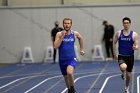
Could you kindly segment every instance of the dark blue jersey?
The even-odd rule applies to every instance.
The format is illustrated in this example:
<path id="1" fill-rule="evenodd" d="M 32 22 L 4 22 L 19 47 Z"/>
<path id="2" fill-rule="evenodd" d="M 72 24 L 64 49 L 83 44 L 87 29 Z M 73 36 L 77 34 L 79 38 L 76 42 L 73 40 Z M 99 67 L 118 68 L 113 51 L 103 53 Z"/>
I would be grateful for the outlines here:
<path id="1" fill-rule="evenodd" d="M 128 36 L 126 36 L 123 34 L 123 30 L 122 29 L 119 37 L 119 41 L 118 45 L 119 43 L 118 51 L 119 49 L 119 54 L 122 55 L 127 56 L 134 55 L 133 44 L 134 44 L 133 37 L 133 32 L 132 30 Z"/>
<path id="2" fill-rule="evenodd" d="M 59 60 L 70 60 L 75 58 L 75 54 L 74 45 L 75 40 L 74 31 L 71 31 L 69 35 L 65 35 L 63 40 L 59 48 Z"/>

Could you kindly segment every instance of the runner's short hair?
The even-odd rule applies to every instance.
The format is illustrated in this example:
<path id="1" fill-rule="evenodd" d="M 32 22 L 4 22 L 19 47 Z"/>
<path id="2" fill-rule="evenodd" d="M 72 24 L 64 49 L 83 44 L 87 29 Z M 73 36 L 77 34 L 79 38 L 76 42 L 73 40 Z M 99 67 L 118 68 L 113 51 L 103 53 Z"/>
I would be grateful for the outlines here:
<path id="1" fill-rule="evenodd" d="M 123 22 L 126 20 L 130 21 L 128 22 L 131 23 L 131 19 L 128 17 L 124 17 L 122 21 Z"/>
<path id="2" fill-rule="evenodd" d="M 70 20 L 72 25 L 72 19 L 70 18 L 64 18 L 63 21 L 63 25 L 65 20 Z"/>

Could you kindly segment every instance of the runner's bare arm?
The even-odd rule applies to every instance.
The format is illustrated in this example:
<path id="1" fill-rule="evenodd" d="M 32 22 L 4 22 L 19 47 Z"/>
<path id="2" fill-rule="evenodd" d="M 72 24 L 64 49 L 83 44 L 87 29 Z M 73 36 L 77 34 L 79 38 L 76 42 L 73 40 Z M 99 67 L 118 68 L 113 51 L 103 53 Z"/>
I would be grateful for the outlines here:
<path id="1" fill-rule="evenodd" d="M 65 35 L 65 32 L 63 31 L 59 32 L 56 34 L 56 35 L 54 43 L 54 48 L 58 48 L 61 44 L 61 42 L 62 42 Z"/>
<path id="2" fill-rule="evenodd" d="M 80 47 L 80 54 L 83 55 L 85 54 L 84 49 L 83 41 L 84 43 L 83 38 L 82 36 L 79 32 L 75 31 L 74 33 L 76 38 L 78 38 L 79 43 Z"/>
<path id="3" fill-rule="evenodd" d="M 135 31 L 133 37 L 134 42 L 133 47 L 134 50 L 138 50 L 138 35 Z"/>

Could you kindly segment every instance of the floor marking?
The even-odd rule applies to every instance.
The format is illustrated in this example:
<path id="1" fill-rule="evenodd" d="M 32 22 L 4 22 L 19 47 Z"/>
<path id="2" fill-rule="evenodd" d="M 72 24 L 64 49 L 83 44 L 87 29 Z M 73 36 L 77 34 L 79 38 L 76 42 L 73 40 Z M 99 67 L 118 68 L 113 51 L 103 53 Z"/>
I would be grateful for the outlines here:
<path id="1" fill-rule="evenodd" d="M 29 76 L 34 75 L 38 75 L 43 74 L 47 71 L 53 68 L 54 66 L 55 65 L 51 66 L 47 69 L 44 70 L 40 72 L 32 73 L 27 74 L 15 75 L 11 75 L 16 72 L 17 72 L 17 70 L 9 73 L 5 75 L 0 77 L 0 80 L 2 78 L 13 77 L 18 76 L 22 76 L 31 75 Z M 27 69 L 27 67 L 31 67 L 33 65 L 27 65 L 23 68 L 18 70 L 18 71 L 22 71 L 23 69 Z"/>
<path id="2" fill-rule="evenodd" d="M 23 93 L 28 93 L 37 87 L 49 80 L 52 79 L 60 77 L 62 77 L 62 75 L 58 75 L 58 76 L 51 77 L 46 79 L 34 86 L 28 90 Z"/>
<path id="3" fill-rule="evenodd" d="M 95 74 L 86 75 L 79 77 L 74 80 L 74 83 L 83 78 L 94 76 L 99 75 L 99 72 L 98 74 L 96 73 L 97 74 L 93 73 Z M 60 93 L 65 93 L 67 90 L 67 88 L 66 88 Z M 100 73 L 103 74 L 112 74 L 110 73 Z"/>
<path id="4" fill-rule="evenodd" d="M 25 67 L 17 70 L 15 70 L 6 74 L 5 75 L 5 76 L 9 76 L 16 73 L 20 71 L 24 71 L 23 70 L 28 68 L 32 66 L 30 65 L 29 65 Z"/>
<path id="5" fill-rule="evenodd" d="M 135 72 L 135 65 L 133 68 L 133 71 L 131 74 L 132 74 L 132 81 L 130 83 L 132 82 L 132 84 L 131 87 L 132 85 L 131 89 L 131 93 L 134 93 L 134 78 L 135 74 L 133 72 Z"/>
<path id="6" fill-rule="evenodd" d="M 29 76 L 17 79 L 4 85 L 0 87 L 0 89 L 1 89 L 10 85 L 16 82 L 24 79 L 36 77 L 43 76 L 45 75 L 37 75 L 35 76 Z"/>
<path id="7" fill-rule="evenodd" d="M 54 83 L 56 84 L 54 84 L 49 88 L 45 91 L 42 93 L 47 93 L 57 85 L 64 79 L 62 78 L 58 81 Z"/>
<path id="8" fill-rule="evenodd" d="M 91 93 L 90 92 L 95 85 L 97 81 L 98 81 L 102 74 L 105 70 L 109 63 L 108 62 L 100 72 L 97 78 L 96 79 L 87 92 L 87 93 Z"/>
<path id="9" fill-rule="evenodd" d="M 140 93 L 140 89 L 138 88 L 140 88 L 139 84 L 140 86 L 140 76 L 138 76 L 137 79 L 137 93 Z"/>
<path id="10" fill-rule="evenodd" d="M 80 78 L 76 78 L 78 79 L 74 80 L 74 83 L 78 80 L 82 78 L 88 77 L 96 75 L 98 75 L 98 76 L 95 81 L 90 88 L 87 93 L 89 93 L 91 91 L 92 87 L 94 87 L 95 84 L 98 80 L 101 75 L 102 73 L 103 75 L 102 71 L 103 73 L 105 69 L 108 65 L 108 62 L 102 70 L 101 70 L 99 74 L 94 74 L 83 76 Z M 67 91 L 67 88 L 66 88 L 60 93 L 63 93 Z"/>
<path id="11" fill-rule="evenodd" d="M 122 74 L 116 74 L 118 75 L 114 75 L 107 77 L 100 90 L 99 93 L 103 93 L 102 92 L 107 83 L 110 78 L 115 77 L 120 75 Z"/>
<path id="12" fill-rule="evenodd" d="M 93 76 L 100 75 L 98 74 L 91 74 L 89 75 L 85 75 L 75 79 L 74 82 L 74 83 L 78 81 L 79 79 L 88 77 Z M 65 93 L 67 90 L 67 88 L 66 88 L 60 93 Z"/>
<path id="13" fill-rule="evenodd" d="M 37 73 L 32 73 L 37 75 L 39 76 L 34 76 L 36 75 L 32 76 L 25 76 L 21 78 L 19 78 L 9 83 L 2 86 L 0 86 L 0 90 L 1 89 L 5 87 L 15 83 L 16 82 L 20 81 L 21 80 L 27 79 L 31 77 L 32 78 L 33 77 L 44 76 L 44 74 L 49 74 L 47 73 L 39 73 L 41 74 Z M 89 73 L 90 75 L 85 75 L 75 79 L 74 82 L 76 82 L 81 79 L 85 77 L 90 77 L 92 74 L 92 76 L 96 75 L 94 76 L 98 75 L 99 75 L 99 71 L 98 74 L 96 73 L 91 72 L 93 73 L 89 72 L 85 73 L 87 72 L 84 73 L 80 73 L 82 72 L 76 74 L 82 74 L 80 75 Z M 140 76 L 138 76 L 137 79 L 137 93 L 140 93 L 140 88 L 139 90 L 140 84 Z M 22 75 L 10 75 L 12 76 L 8 75 L 6 76 L 4 76 L 0 77 L 0 79 L 3 78 L 11 77 L 18 76 L 24 76 Z M 108 82 L 110 78 L 112 78 L 111 76 L 107 81 L 106 83 Z M 32 75 L 30 74 L 26 74 L 27 75 Z M 131 87 L 133 90 L 134 88 L 133 86 L 133 88 Z M 44 71 L 39 71 L 42 72 Z M 116 75 L 118 74 L 117 72 Z M 137 73 L 139 73 L 138 71 Z M 103 74 L 102 72 L 101 74 Z M 135 74 L 135 71 L 134 72 Z M 14 74 L 15 74 L 15 73 L 14 72 Z M 105 72 L 105 74 L 106 74 L 106 73 Z M 43 74 L 43 75 L 42 76 L 42 74 Z M 59 75 L 59 74 L 58 73 L 58 75 Z M 112 74 L 112 76 L 113 76 L 113 75 Z M 114 77 L 115 77 L 115 76 L 114 75 Z M 133 83 L 134 83 L 134 82 L 133 81 Z M 107 84 L 105 84 L 105 85 L 106 85 Z M 133 84 L 132 83 L 132 85 L 133 85 Z M 103 89 L 104 89 L 104 88 L 103 87 Z M 66 90 L 67 90 L 67 89 L 66 88 Z M 65 92 L 66 92 L 66 91 L 65 90 Z M 61 91 L 61 93 L 62 93 L 62 92 Z M 25 74 L 24 74 L 24 75 L 25 75 Z"/>

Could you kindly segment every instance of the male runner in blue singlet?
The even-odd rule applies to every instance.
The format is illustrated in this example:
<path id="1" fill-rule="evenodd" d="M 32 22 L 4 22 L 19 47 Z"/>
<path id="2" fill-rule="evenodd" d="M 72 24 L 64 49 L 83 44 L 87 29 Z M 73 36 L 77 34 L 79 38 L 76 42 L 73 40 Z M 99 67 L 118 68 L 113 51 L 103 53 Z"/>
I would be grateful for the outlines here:
<path id="1" fill-rule="evenodd" d="M 83 40 L 83 38 L 79 32 L 71 30 L 72 23 L 72 19 L 68 18 L 64 18 L 63 23 L 64 30 L 60 32 L 57 33 L 56 38 L 54 44 L 54 48 L 59 48 L 59 64 L 61 72 L 65 79 L 66 84 L 68 89 L 68 93 L 76 93 L 75 89 L 74 88 L 74 77 L 73 72 L 74 74 L 74 69 L 76 66 L 76 57 L 74 47 L 75 38 L 78 38 L 79 43 L 80 47 L 80 54 L 83 55 L 84 55 L 85 51 L 84 53 Z"/>
<path id="2" fill-rule="evenodd" d="M 125 17 L 124 19 L 123 17 L 123 21 L 122 19 L 124 29 L 123 29 L 119 31 L 115 34 L 115 37 L 113 45 L 114 49 L 113 47 L 114 51 L 113 49 L 114 55 L 114 57 L 117 58 L 116 51 L 116 44 L 118 40 L 118 53 L 119 51 L 118 57 L 118 61 L 120 69 L 122 73 L 122 79 L 127 79 L 126 80 L 125 89 L 125 93 L 129 93 L 129 87 L 130 81 L 132 77 L 132 71 L 134 63 L 134 50 L 137 50 L 138 48 L 138 34 L 136 32 L 132 31 L 131 31 L 130 27 L 131 23 L 131 19 L 127 17 Z M 124 74 L 126 74 L 126 77 L 124 78 Z"/>

